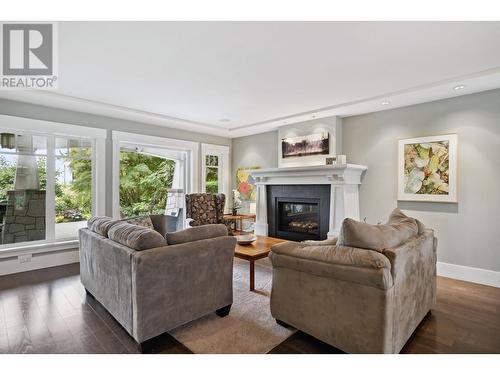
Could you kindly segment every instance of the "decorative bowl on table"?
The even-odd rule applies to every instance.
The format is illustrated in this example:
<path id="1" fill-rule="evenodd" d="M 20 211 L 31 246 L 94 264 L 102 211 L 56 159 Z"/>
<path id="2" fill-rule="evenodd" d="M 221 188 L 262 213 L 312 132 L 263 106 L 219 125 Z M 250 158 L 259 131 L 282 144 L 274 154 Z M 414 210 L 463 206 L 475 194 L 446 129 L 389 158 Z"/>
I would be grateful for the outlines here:
<path id="1" fill-rule="evenodd" d="M 246 245 L 250 244 L 256 240 L 258 238 L 253 234 L 248 234 L 246 235 L 240 235 L 236 236 L 237 242 L 238 244 L 242 245 Z"/>

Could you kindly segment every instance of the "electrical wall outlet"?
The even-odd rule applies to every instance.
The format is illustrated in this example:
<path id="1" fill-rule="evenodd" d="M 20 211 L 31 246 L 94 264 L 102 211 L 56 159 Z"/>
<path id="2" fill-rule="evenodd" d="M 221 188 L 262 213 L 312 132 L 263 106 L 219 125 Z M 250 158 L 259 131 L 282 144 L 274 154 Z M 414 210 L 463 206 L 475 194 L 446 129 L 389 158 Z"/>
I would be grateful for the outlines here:
<path id="1" fill-rule="evenodd" d="M 25 254 L 23 255 L 19 255 L 18 258 L 19 262 L 22 263 L 27 263 L 31 262 L 32 258 L 32 254 Z"/>

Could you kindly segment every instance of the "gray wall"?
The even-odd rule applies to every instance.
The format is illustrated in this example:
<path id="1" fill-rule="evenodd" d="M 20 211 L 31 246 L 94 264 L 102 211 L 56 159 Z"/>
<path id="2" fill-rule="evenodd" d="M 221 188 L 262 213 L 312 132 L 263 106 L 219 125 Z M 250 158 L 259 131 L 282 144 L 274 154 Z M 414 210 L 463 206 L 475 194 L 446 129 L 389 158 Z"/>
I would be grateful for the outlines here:
<path id="1" fill-rule="evenodd" d="M 421 220 L 429 227 L 434 228 L 439 241 L 438 250 L 438 260 L 447 263 L 500 271 L 500 98 L 500 90 L 476 94 L 343 119 L 343 148 L 349 163 L 366 164 L 368 168 L 361 189 L 361 217 L 366 217 L 368 222 L 373 223 L 386 220 L 393 207 L 399 207 L 409 214 Z M 459 171 L 458 204 L 397 202 L 397 139 L 404 138 L 444 134 L 458 133 L 458 155 Z"/>
<path id="2" fill-rule="evenodd" d="M 178 129 L 135 122 L 102 116 L 65 110 L 20 102 L 0 99 L 0 114 L 29 118 L 85 126 L 109 130 L 115 130 L 154 136 L 165 137 L 184 140 L 231 146 L 231 140 L 227 138 L 187 131 Z M 106 179 L 106 214 L 112 216 L 112 174 L 107 172 Z M 106 170 L 110 171 L 112 167 L 112 148 L 111 135 L 108 131 L 108 141 L 106 145 Z"/>
<path id="3" fill-rule="evenodd" d="M 278 140 L 278 131 L 273 131 L 255 135 L 236 138 L 232 139 L 232 173 L 233 189 L 235 186 L 235 177 L 237 168 L 242 167 L 247 167 L 258 166 L 262 168 L 274 168 L 278 167 L 278 154 L 277 150 Z"/>

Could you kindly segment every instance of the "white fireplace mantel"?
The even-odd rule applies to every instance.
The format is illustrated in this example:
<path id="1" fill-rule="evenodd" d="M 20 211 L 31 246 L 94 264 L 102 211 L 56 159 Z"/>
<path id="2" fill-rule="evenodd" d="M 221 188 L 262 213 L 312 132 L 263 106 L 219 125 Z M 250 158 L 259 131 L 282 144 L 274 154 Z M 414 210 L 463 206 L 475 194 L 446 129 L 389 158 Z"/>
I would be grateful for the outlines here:
<path id="1" fill-rule="evenodd" d="M 267 212 L 267 196 L 266 185 L 331 185 L 330 200 L 330 210 L 328 238 L 337 236 L 339 232 L 340 226 L 344 218 L 349 217 L 359 221 L 359 186 L 361 182 L 363 174 L 367 170 L 367 166 L 351 164 L 334 165 L 263 169 L 253 170 L 251 174 L 255 180 L 257 192 L 255 233 L 258 235 L 267 235 L 268 231 Z"/>

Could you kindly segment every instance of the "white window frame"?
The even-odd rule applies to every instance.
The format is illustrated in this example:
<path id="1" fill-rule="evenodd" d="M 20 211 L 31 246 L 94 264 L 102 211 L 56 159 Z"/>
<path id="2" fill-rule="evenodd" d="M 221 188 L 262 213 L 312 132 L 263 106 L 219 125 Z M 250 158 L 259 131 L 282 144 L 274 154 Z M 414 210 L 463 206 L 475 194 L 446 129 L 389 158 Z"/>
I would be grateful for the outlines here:
<path id="1" fill-rule="evenodd" d="M 199 187 L 199 142 L 187 141 L 157 136 L 151 136 L 119 131 L 112 131 L 113 149 L 113 164 L 112 171 L 113 175 L 112 194 L 113 218 L 120 218 L 120 199 L 119 195 L 120 185 L 120 150 L 122 144 L 129 144 L 141 146 L 148 146 L 182 152 L 185 155 L 180 162 L 185 172 L 183 176 L 185 189 L 187 194 L 198 191 Z"/>
<path id="2" fill-rule="evenodd" d="M 105 150 L 106 130 L 99 129 L 76 125 L 5 115 L 0 115 L 0 128 L 15 134 L 22 134 L 46 137 L 47 141 L 47 165 L 46 173 L 47 177 L 46 198 L 46 222 L 54 224 L 46 226 L 46 240 L 0 245 L 0 257 L 6 257 L 15 256 L 26 253 L 40 253 L 57 249 L 74 247 L 78 242 L 78 238 L 55 240 L 55 157 L 54 152 L 55 141 L 56 137 L 83 139 L 91 142 L 92 148 L 92 210 L 94 215 L 104 215 L 105 207 Z"/>
<path id="3" fill-rule="evenodd" d="M 224 193 L 226 196 L 226 211 L 228 208 L 230 199 L 233 199 L 230 195 L 230 158 L 229 159 L 230 153 L 229 146 L 218 145 L 203 143 L 201 145 L 201 191 L 206 193 L 206 183 L 205 179 L 206 173 L 206 156 L 211 155 L 218 156 L 218 177 L 219 183 L 218 185 L 219 193 Z"/>

